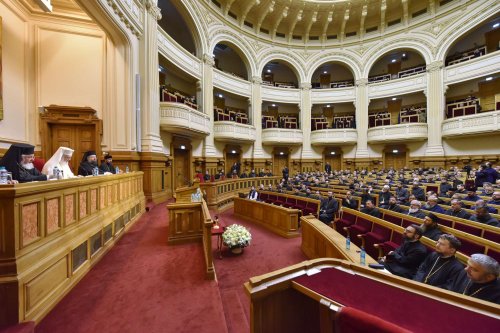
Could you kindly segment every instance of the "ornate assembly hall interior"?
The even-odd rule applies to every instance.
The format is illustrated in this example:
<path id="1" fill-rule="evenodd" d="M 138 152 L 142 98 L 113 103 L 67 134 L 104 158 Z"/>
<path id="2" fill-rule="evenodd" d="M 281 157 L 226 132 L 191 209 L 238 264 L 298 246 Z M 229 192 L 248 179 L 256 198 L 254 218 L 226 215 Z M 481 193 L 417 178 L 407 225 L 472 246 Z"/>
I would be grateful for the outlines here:
<path id="1" fill-rule="evenodd" d="M 500 2 L 491 0 L 0 0 L 0 332 L 323 332 L 500 332 L 500 175 Z M 390 266 L 409 243 L 421 245 L 426 255 L 414 268 L 413 276 L 403 276 Z M 17 182 L 16 171 L 2 164 L 16 147 L 33 147 L 13 163 L 25 172 L 25 157 L 41 179 Z M 444 271 L 443 240 L 460 269 L 442 284 L 428 282 Z M 70 148 L 69 175 L 45 171 L 61 147 Z M 79 171 L 91 154 L 101 166 L 112 160 L 109 170 L 92 169 L 89 177 Z M 233 246 L 232 225 L 240 226 L 250 239 Z M 428 220 L 434 222 L 441 236 L 428 237 Z M 400 210 L 394 210 L 384 201 L 393 195 Z M 479 264 L 488 283 L 472 270 Z M 408 189 L 409 196 L 400 200 L 400 188 Z M 427 269 L 422 281 L 415 277 Z"/>

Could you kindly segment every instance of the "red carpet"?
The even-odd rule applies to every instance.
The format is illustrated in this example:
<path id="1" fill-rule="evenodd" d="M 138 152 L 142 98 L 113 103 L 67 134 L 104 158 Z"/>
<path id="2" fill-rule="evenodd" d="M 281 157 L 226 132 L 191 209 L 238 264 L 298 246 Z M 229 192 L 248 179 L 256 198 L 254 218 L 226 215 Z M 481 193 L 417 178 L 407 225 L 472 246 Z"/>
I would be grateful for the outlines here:
<path id="1" fill-rule="evenodd" d="M 250 229 L 252 236 L 252 241 L 250 246 L 244 249 L 243 255 L 235 255 L 229 252 L 228 248 L 223 249 L 223 259 L 214 259 L 217 277 L 221 294 L 228 331 L 231 333 L 250 332 L 250 302 L 243 289 L 243 284 L 251 277 L 263 274 L 307 260 L 300 248 L 301 238 L 287 239 L 274 234 L 266 229 L 250 222 L 242 221 L 235 218 L 232 209 L 218 215 L 220 220 L 225 226 L 235 223 L 240 224 Z M 214 258 L 217 258 L 215 251 L 216 245 L 213 238 Z"/>
<path id="2" fill-rule="evenodd" d="M 204 263 L 201 243 L 171 246 L 167 245 L 168 224 L 165 204 L 155 206 L 141 218 L 121 240 L 43 320 L 36 328 L 36 333 L 122 332 L 165 332 L 227 332 L 219 291 L 215 281 L 206 281 L 204 274 Z"/>

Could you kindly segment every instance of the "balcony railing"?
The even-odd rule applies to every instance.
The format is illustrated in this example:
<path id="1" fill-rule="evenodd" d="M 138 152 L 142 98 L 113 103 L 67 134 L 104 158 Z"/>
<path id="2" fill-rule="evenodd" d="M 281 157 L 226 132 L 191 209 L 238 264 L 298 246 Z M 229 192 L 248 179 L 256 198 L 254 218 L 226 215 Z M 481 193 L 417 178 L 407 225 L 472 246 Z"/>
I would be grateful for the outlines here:
<path id="1" fill-rule="evenodd" d="M 373 83 L 369 85 L 369 99 L 384 97 L 389 96 L 406 94 L 424 90 L 426 87 L 426 74 L 424 73 L 414 75 L 406 77 L 394 79 L 389 81 Z"/>
<path id="2" fill-rule="evenodd" d="M 428 128 L 427 123 L 410 123 L 406 124 L 402 124 L 386 126 L 381 126 L 368 129 L 368 142 L 375 142 L 398 141 L 410 141 L 423 140 L 427 139 L 428 135 Z"/>
<path id="3" fill-rule="evenodd" d="M 311 144 L 319 146 L 321 145 L 344 144 L 355 144 L 357 141 L 357 133 L 356 129 L 325 129 L 323 130 L 316 130 L 311 133 Z"/>
<path id="4" fill-rule="evenodd" d="M 185 104 L 170 102 L 160 102 L 160 127 L 162 130 L 185 135 L 202 137 L 210 134 L 211 131 L 210 126 L 210 117 L 203 113 L 193 109 Z"/>
<path id="5" fill-rule="evenodd" d="M 282 144 L 287 144 L 298 145 L 302 144 L 303 140 L 303 135 L 302 130 L 298 129 L 269 128 L 271 129 L 262 129 L 262 143 L 271 145 Z"/>
<path id="6" fill-rule="evenodd" d="M 500 132 L 500 111 L 493 111 L 489 112 L 486 112 L 444 120 L 442 126 L 442 136 L 447 137 L 469 135 L 473 135 L 490 134 L 494 132 Z"/>
<path id="7" fill-rule="evenodd" d="M 230 142 L 235 141 L 242 141 L 251 142 L 255 141 L 256 131 L 255 127 L 251 126 L 252 125 L 243 124 L 231 121 L 219 121 L 214 123 L 214 139 L 218 141 L 226 141 Z"/>

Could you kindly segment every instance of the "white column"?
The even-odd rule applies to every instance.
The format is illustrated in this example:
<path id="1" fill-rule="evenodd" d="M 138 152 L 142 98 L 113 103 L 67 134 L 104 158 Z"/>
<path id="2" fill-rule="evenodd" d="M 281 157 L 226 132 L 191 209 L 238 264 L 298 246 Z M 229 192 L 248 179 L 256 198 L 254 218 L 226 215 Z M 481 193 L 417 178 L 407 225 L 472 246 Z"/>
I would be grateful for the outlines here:
<path id="1" fill-rule="evenodd" d="M 368 96 L 368 78 L 364 78 L 356 80 L 356 103 L 355 101 L 356 113 L 355 111 L 356 118 L 357 142 L 355 158 L 369 158 L 367 138 L 368 122 L 368 107 L 369 103 Z"/>
<path id="2" fill-rule="evenodd" d="M 442 61 L 435 61 L 428 65 L 427 66 L 427 87 L 424 91 L 427 98 L 427 113 L 428 137 L 427 148 L 425 152 L 425 156 L 444 156 L 444 151 L 442 143 L 442 125 L 444 114 L 445 99 L 444 96 L 443 63 Z"/>
<path id="3" fill-rule="evenodd" d="M 205 54 L 203 55 L 202 72 L 202 88 L 202 111 L 210 117 L 211 128 L 214 128 L 214 115 L 213 108 L 214 104 L 213 99 L 213 66 L 216 65 L 212 55 Z M 214 141 L 214 136 L 213 131 L 204 139 L 203 156 L 208 157 L 216 157 L 216 151 Z"/>
<path id="4" fill-rule="evenodd" d="M 141 86 L 141 115 L 142 129 L 141 150 L 147 152 L 163 152 L 163 144 L 160 135 L 159 81 L 158 68 L 158 56 L 157 35 L 158 33 L 157 22 L 161 17 L 160 10 L 157 6 L 157 0 L 144 0 L 144 33 L 140 42 L 140 64 Z"/>
<path id="5" fill-rule="evenodd" d="M 260 76 L 253 76 L 252 79 L 252 95 L 250 103 L 252 107 L 251 106 L 252 118 L 252 124 L 256 130 L 256 139 L 253 146 L 253 158 L 263 158 L 264 154 L 262 144 L 262 107 L 261 88 L 262 80 Z"/>
<path id="6" fill-rule="evenodd" d="M 311 82 L 303 82 L 300 84 L 301 92 L 301 101 L 299 106 L 300 110 L 300 116 L 301 122 L 300 127 L 302 131 L 303 135 L 302 154 L 301 158 L 312 158 L 314 157 L 312 153 L 310 136 L 311 138 L 311 107 L 312 109 L 311 100 Z"/>

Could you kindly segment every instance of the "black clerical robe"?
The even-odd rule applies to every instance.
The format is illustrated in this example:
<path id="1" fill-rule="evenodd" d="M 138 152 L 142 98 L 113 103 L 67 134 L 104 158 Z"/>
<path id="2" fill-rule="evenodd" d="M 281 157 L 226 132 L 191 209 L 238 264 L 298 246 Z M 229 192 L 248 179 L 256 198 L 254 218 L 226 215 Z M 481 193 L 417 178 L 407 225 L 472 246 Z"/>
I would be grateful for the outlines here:
<path id="1" fill-rule="evenodd" d="M 326 224 L 328 224 L 332 222 L 334 214 L 338 211 L 338 204 L 337 200 L 332 197 L 333 198 L 327 198 L 322 201 L 320 207 L 320 211 L 319 220 Z"/>
<path id="2" fill-rule="evenodd" d="M 424 231 L 422 236 L 425 237 L 426 237 L 435 241 L 437 241 L 442 234 L 442 231 L 437 226 L 435 227 L 426 227 L 425 231 Z"/>
<path id="3" fill-rule="evenodd" d="M 112 163 L 103 162 L 99 167 L 100 171 L 102 171 L 102 173 L 106 172 L 110 172 L 111 173 L 116 174 L 116 170 Z"/>
<path id="4" fill-rule="evenodd" d="M 381 218 L 381 214 L 379 210 L 376 208 L 374 208 L 370 209 L 366 207 L 362 209 L 361 208 L 360 212 L 364 213 L 377 218 Z"/>
<path id="5" fill-rule="evenodd" d="M 81 162 L 78 171 L 78 175 L 86 176 L 93 175 L 93 169 L 97 167 L 97 164 L 92 164 L 86 161 L 85 162 Z M 98 169 L 100 174 L 104 174 L 103 173 L 102 171 Z"/>
<path id="6" fill-rule="evenodd" d="M 402 245 L 395 250 L 392 255 L 387 255 L 384 265 L 387 270 L 396 275 L 412 279 L 414 276 L 418 268 L 425 258 L 427 254 L 425 246 L 418 241 L 413 241 L 413 242 L 405 240 Z"/>
<path id="7" fill-rule="evenodd" d="M 405 209 L 401 208 L 399 205 L 395 204 L 391 205 L 390 205 L 385 209 L 387 209 L 394 212 L 400 213 L 404 213 L 406 212 Z"/>
<path id="8" fill-rule="evenodd" d="M 40 173 L 36 168 L 28 169 L 25 168 L 20 165 L 19 166 L 19 176 L 17 180 L 21 183 L 36 181 L 45 181 L 47 180 L 47 176 L 43 174 Z"/>
<path id="9" fill-rule="evenodd" d="M 458 210 L 460 211 L 454 211 L 453 209 L 449 209 L 444 213 L 447 215 L 448 215 L 461 218 L 464 219 L 470 219 L 471 215 L 463 209 Z"/>
<path id="10" fill-rule="evenodd" d="M 420 266 L 413 280 L 442 288 L 446 288 L 464 269 L 464 267 L 457 258 L 453 256 L 447 258 L 443 258 L 436 252 L 430 253 Z"/>
<path id="11" fill-rule="evenodd" d="M 449 284 L 447 289 L 465 295 L 477 298 L 498 304 L 500 304 L 500 282 L 498 279 L 491 281 L 487 283 L 476 283 L 472 282 L 465 271 L 464 269 L 460 274 L 457 275 L 453 281 Z"/>

